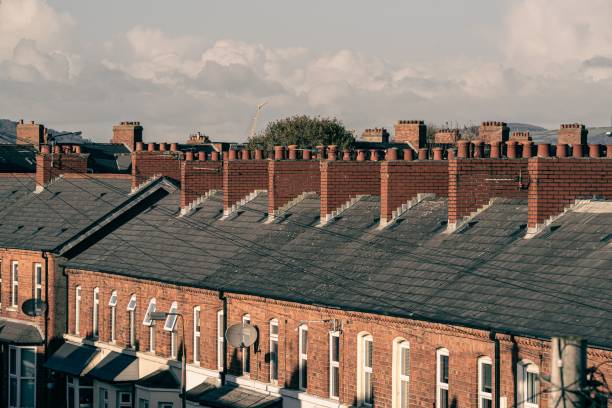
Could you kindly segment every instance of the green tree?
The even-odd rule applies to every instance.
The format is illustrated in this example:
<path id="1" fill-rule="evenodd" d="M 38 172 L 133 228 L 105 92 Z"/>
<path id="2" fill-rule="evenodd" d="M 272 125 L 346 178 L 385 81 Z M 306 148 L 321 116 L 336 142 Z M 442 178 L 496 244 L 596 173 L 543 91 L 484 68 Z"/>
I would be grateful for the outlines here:
<path id="1" fill-rule="evenodd" d="M 336 145 L 340 148 L 348 148 L 355 140 L 353 134 L 345 128 L 342 122 L 335 118 L 331 119 L 318 117 L 311 117 L 304 115 L 297 115 L 268 123 L 265 129 L 259 134 L 248 139 L 246 143 L 249 149 L 256 149 L 273 150 L 274 145 L 281 145 L 286 146 L 294 144 L 301 148 L 313 147 L 320 145 Z"/>

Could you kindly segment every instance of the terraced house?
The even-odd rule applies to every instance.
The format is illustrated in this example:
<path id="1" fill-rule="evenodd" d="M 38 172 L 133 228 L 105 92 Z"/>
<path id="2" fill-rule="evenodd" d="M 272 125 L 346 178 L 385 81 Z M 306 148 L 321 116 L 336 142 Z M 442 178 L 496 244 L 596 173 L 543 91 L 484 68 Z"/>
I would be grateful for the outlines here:
<path id="1" fill-rule="evenodd" d="M 130 180 L 70 174 L 40 185 L 38 192 L 17 197 L 4 218 L 2 241 L 39 242 L 39 250 L 53 255 L 53 299 L 48 297 L 49 309 L 55 308 L 54 348 L 37 354 L 49 393 L 68 407 L 177 407 L 181 405 L 181 360 L 186 360 L 186 398 L 190 406 L 235 407 L 467 407 L 490 408 L 547 406 L 551 389 L 551 337 L 576 335 L 588 341 L 587 362 L 594 378 L 611 377 L 612 311 L 610 302 L 612 259 L 612 146 L 588 145 L 582 125 L 563 126 L 557 146 L 513 140 L 503 122 L 484 122 L 479 140 L 467 142 L 450 130 L 437 144 L 427 145 L 422 121 L 399 121 L 396 131 L 406 148 L 337 150 L 334 145 L 311 150 L 278 146 L 274 152 L 231 150 L 227 152 L 192 150 L 178 145 L 133 143 Z M 256 329 L 256 340 L 248 347 L 233 347 L 225 334 L 228 328 L 244 322 Z M 66 223 L 50 214 L 52 209 L 82 224 L 59 239 L 49 237 Z M 3 301 L 13 283 L 3 267 Z M 36 218 L 44 219 L 41 238 L 32 238 Z M 3 322 L 27 319 L 6 315 L 3 304 Z M 15 256 L 8 250 L 3 265 Z M 41 147 L 38 158 L 51 154 Z"/>

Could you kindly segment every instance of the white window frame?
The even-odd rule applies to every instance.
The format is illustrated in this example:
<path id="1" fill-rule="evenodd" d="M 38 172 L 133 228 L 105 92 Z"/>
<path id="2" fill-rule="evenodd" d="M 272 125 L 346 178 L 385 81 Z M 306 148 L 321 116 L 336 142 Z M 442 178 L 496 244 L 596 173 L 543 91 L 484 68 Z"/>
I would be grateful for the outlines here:
<path id="1" fill-rule="evenodd" d="M 518 397 L 518 408 L 538 408 L 541 400 L 539 393 L 540 393 L 540 389 L 539 366 L 528 360 L 523 360 L 518 363 L 517 371 Z M 536 388 L 535 393 L 536 403 L 530 402 L 528 400 L 528 383 L 527 378 L 529 374 L 535 374 Z"/>
<path id="2" fill-rule="evenodd" d="M 408 341 L 402 338 L 393 340 L 393 357 L 392 364 L 393 374 L 392 383 L 393 399 L 392 404 L 393 408 L 409 408 L 403 405 L 404 402 L 409 395 L 409 390 L 407 396 L 404 393 L 404 389 L 403 384 L 407 384 L 408 388 L 410 387 L 410 366 L 411 362 L 410 349 L 410 345 Z M 408 373 L 403 373 L 404 364 L 403 357 L 403 353 L 408 353 Z"/>
<path id="3" fill-rule="evenodd" d="M 108 389 L 104 387 L 100 387 L 98 392 L 99 402 L 98 401 L 99 408 L 108 408 L 110 407 L 109 396 L 109 391 Z"/>
<path id="4" fill-rule="evenodd" d="M 129 301 L 126 309 L 129 314 L 129 346 L 133 348 L 135 347 L 136 341 L 135 313 L 137 302 L 136 294 L 132 294 Z"/>
<path id="5" fill-rule="evenodd" d="M 82 297 L 81 296 L 81 290 L 82 292 L 81 286 L 76 286 L 75 291 L 75 333 L 76 335 L 80 335 L 80 309 Z"/>
<path id="6" fill-rule="evenodd" d="M 493 382 L 493 367 L 491 358 L 485 356 L 481 356 L 478 360 L 478 408 L 484 408 L 483 403 L 482 405 L 483 400 L 487 400 L 491 401 L 491 408 L 492 406 Z M 491 367 L 491 392 L 487 392 L 483 390 L 484 386 L 483 377 L 484 371 L 483 366 L 488 365 Z"/>
<path id="7" fill-rule="evenodd" d="M 358 405 L 368 407 L 373 406 L 374 399 L 373 392 L 373 354 L 374 350 L 373 341 L 373 336 L 368 333 L 361 333 L 358 337 L 357 370 L 358 368 L 357 389 Z M 368 341 L 371 345 L 372 359 L 371 366 L 368 366 L 367 355 L 366 350 Z M 367 379 L 368 375 L 370 379 L 369 384 L 369 390 L 366 389 Z"/>
<path id="8" fill-rule="evenodd" d="M 138 408 L 149 408 L 149 400 L 145 398 L 139 398 L 138 403 Z"/>
<path id="9" fill-rule="evenodd" d="M 250 347 L 246 347 L 242 348 L 242 375 L 245 376 L 250 376 L 250 357 L 251 359 Z M 245 324 L 249 324 L 251 323 L 251 319 L 249 314 L 245 314 L 242 318 L 242 323 Z"/>
<path id="10" fill-rule="evenodd" d="M 149 328 L 149 352 L 155 353 L 155 322 L 151 318 L 150 314 L 156 311 L 156 298 L 151 298 L 144 316 L 143 321 L 143 325 L 148 326 Z"/>
<path id="11" fill-rule="evenodd" d="M 339 400 L 340 391 L 340 358 L 341 354 L 340 345 L 340 331 L 333 331 L 329 333 L 329 363 L 330 367 L 329 374 L 329 395 L 331 399 Z M 336 396 L 334 393 L 334 377 L 333 373 L 336 369 L 338 372 L 337 380 L 338 382 L 338 392 Z M 336 361 L 334 358 L 334 338 L 338 339 L 338 358 Z"/>
<path id="12" fill-rule="evenodd" d="M 8 363 L 8 382 L 7 386 L 8 406 L 11 408 L 18 408 L 22 406 L 21 399 L 21 382 L 25 380 L 34 380 L 34 394 L 33 396 L 34 406 L 36 406 L 36 390 L 37 386 L 36 373 L 37 362 L 36 347 L 27 347 L 9 346 Z M 34 352 L 34 377 L 24 377 L 21 372 L 22 362 L 22 350 L 30 350 Z M 11 388 L 10 386 L 11 380 L 15 380 L 16 384 L 16 405 L 10 405 L 11 399 Z M 15 353 L 15 361 L 16 365 L 14 374 L 12 371 L 10 354 L 13 350 Z"/>
<path id="13" fill-rule="evenodd" d="M 193 364 L 199 365 L 200 361 L 201 329 L 201 307 L 196 305 L 193 309 L 193 346 L 192 350 L 193 358 Z"/>
<path id="14" fill-rule="evenodd" d="M 113 290 L 109 299 L 110 315 L 110 340 L 113 344 L 116 340 L 116 309 L 118 298 L 118 294 L 116 290 Z"/>
<path id="15" fill-rule="evenodd" d="M 97 286 L 93 291 L 92 317 L 92 334 L 96 339 L 99 335 L 99 315 L 100 291 Z"/>
<path id="16" fill-rule="evenodd" d="M 170 333 L 170 356 L 172 359 L 176 359 L 178 355 L 178 349 L 176 328 L 176 324 L 178 317 L 178 303 L 176 301 L 172 302 L 172 303 L 168 313 L 169 313 L 165 321 L 164 326 L 164 330 Z"/>
<path id="17" fill-rule="evenodd" d="M 448 358 L 448 366 L 447 368 L 450 374 L 450 362 L 449 351 L 445 348 L 441 348 L 436 351 L 436 408 L 443 408 L 441 404 L 442 391 L 445 390 L 447 391 L 447 408 L 449 408 L 448 404 L 449 386 L 448 382 L 445 383 L 441 381 L 442 367 L 442 357 L 445 356 Z"/>
<path id="18" fill-rule="evenodd" d="M 14 308 L 18 307 L 19 287 L 18 289 L 19 283 L 19 261 L 11 261 L 11 294 L 10 305 Z"/>
<path id="19" fill-rule="evenodd" d="M 42 264 L 40 263 L 34 263 L 34 272 L 33 277 L 34 281 L 33 290 L 33 298 L 36 299 L 42 299 Z"/>
<path id="20" fill-rule="evenodd" d="M 269 347 L 270 345 L 270 382 L 277 385 L 279 374 L 278 365 L 279 357 L 278 359 L 279 334 L 279 324 L 277 319 L 272 319 L 269 324 L 270 336 Z M 273 357 L 272 352 L 274 343 L 277 351 Z M 276 327 L 276 334 L 273 333 L 273 327 Z M 275 372 L 276 377 L 273 376 L 274 372 Z"/>
<path id="21" fill-rule="evenodd" d="M 120 408 L 132 408 L 132 404 L 134 396 L 131 391 L 118 391 L 117 394 L 117 407 Z M 121 396 L 123 395 L 127 395 L 131 396 L 129 402 L 121 402 Z"/>
<path id="22" fill-rule="evenodd" d="M 299 335 L 298 348 L 298 355 L 299 388 L 306 391 L 308 384 L 308 329 L 307 325 L 299 325 L 299 329 L 298 331 Z M 305 335 L 306 339 L 303 339 Z"/>
<path id="23" fill-rule="evenodd" d="M 217 367 L 219 371 L 223 371 L 225 357 L 224 352 L 224 334 L 223 327 L 224 319 L 223 310 L 219 310 L 217 313 L 217 328 L 216 332 L 217 342 Z"/>

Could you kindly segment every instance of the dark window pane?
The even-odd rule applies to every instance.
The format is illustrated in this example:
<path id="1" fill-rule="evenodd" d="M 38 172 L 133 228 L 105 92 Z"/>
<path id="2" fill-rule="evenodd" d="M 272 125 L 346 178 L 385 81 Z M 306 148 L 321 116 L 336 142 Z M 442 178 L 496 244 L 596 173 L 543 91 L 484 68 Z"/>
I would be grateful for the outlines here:
<path id="1" fill-rule="evenodd" d="M 443 383 L 447 384 L 448 382 L 449 359 L 448 356 L 442 355 L 440 357 L 440 382 Z"/>
<path id="2" fill-rule="evenodd" d="M 307 360 L 302 360 L 301 371 L 301 387 L 303 388 L 307 388 Z"/>
<path id="3" fill-rule="evenodd" d="M 331 339 L 331 343 L 332 350 L 331 355 L 332 361 L 337 362 L 339 362 L 339 347 L 340 345 L 339 340 L 339 336 L 332 336 Z"/>
<path id="4" fill-rule="evenodd" d="M 492 408 L 492 400 L 484 398 L 481 398 L 481 408 Z"/>
<path id="5" fill-rule="evenodd" d="M 372 365 L 373 355 L 373 348 L 372 350 L 373 344 L 371 340 L 366 340 L 365 343 L 365 366 L 370 368 L 374 365 Z"/>
<path id="6" fill-rule="evenodd" d="M 491 393 L 492 391 L 492 368 L 491 364 L 486 363 L 482 363 L 482 391 L 484 392 Z"/>
<path id="7" fill-rule="evenodd" d="M 448 408 L 448 390 L 444 389 L 441 389 L 440 392 L 440 407 L 437 408 Z"/>
<path id="8" fill-rule="evenodd" d="M 339 397 L 339 367 L 332 367 L 332 385 L 331 390 L 333 398 L 334 397 Z"/>
<path id="9" fill-rule="evenodd" d="M 409 349 L 407 348 L 401 348 L 401 374 L 405 376 L 409 376 L 410 372 L 410 356 Z"/>
<path id="10" fill-rule="evenodd" d="M 303 354 L 307 354 L 307 349 L 308 331 L 306 330 L 302 330 L 301 333 L 302 333 L 301 346 L 301 353 Z"/>

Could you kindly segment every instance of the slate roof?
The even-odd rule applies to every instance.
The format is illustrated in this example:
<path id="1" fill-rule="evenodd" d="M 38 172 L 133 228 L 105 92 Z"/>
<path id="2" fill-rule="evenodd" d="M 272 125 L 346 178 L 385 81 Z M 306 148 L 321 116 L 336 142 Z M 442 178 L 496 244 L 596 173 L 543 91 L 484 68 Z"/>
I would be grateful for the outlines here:
<path id="1" fill-rule="evenodd" d="M 0 203 L 3 209 L 11 205 L 18 200 L 30 193 L 34 191 L 36 185 L 34 174 L 22 173 L 0 173 Z"/>
<path id="2" fill-rule="evenodd" d="M 113 179 L 97 180 L 86 178 L 67 179 L 60 178 L 50 184 L 40 193 L 29 192 L 21 198 L 5 205 L 0 212 L 0 246 L 6 248 L 37 250 L 54 250 L 96 222 L 128 200 L 127 195 L 130 191 L 130 180 L 117 180 Z"/>
<path id="3" fill-rule="evenodd" d="M 45 362 L 44 366 L 49 369 L 69 374 L 75 376 L 80 376 L 86 367 L 99 352 L 97 348 L 86 345 L 77 344 L 66 342 L 60 346 L 60 348 Z"/>
<path id="4" fill-rule="evenodd" d="M 36 169 L 36 161 L 35 152 L 31 145 L 0 144 L 0 172 L 29 173 L 35 173 Z"/>
<path id="5" fill-rule="evenodd" d="M 89 153 L 88 164 L 88 168 L 95 173 L 131 173 L 131 153 L 127 147 L 123 144 L 101 143 L 87 143 L 81 145 L 82 153 Z"/>
<path id="6" fill-rule="evenodd" d="M 42 344 L 43 342 L 42 336 L 39 330 L 35 326 L 25 323 L 21 323 L 4 319 L 0 319 L 0 342 L 4 343 L 20 345 L 35 345 Z"/>

